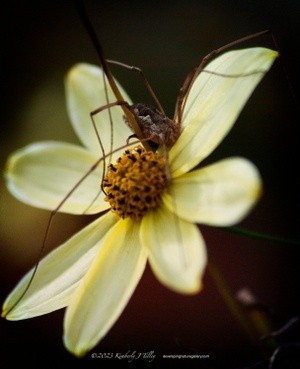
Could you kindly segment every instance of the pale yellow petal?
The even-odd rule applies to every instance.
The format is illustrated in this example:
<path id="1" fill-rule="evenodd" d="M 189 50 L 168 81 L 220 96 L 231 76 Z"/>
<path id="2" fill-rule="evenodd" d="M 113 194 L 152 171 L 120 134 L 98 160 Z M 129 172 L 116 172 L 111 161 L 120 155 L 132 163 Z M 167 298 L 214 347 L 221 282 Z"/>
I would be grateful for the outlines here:
<path id="1" fill-rule="evenodd" d="M 168 193 L 164 193 L 163 200 L 167 207 L 176 212 L 179 216 L 187 221 L 217 226 L 228 226 L 236 223 L 240 221 L 246 216 L 256 203 L 260 197 L 262 190 L 262 182 L 258 170 L 252 163 L 245 159 L 241 158 L 229 158 L 203 168 L 183 175 L 173 180 L 172 190 Z"/>
<path id="2" fill-rule="evenodd" d="M 110 212 L 109 212 L 86 227 L 71 238 L 66 242 L 46 256 L 39 264 L 36 272 L 28 290 L 15 307 L 14 306 L 27 287 L 33 272 L 32 268 L 21 280 L 5 301 L 2 314 L 6 319 L 13 320 L 25 319 L 45 314 L 64 307 L 68 305 L 75 290 L 88 270 L 97 252 L 103 245 L 103 238 L 116 221 L 116 217 Z"/>
<path id="3" fill-rule="evenodd" d="M 17 151 L 10 156 L 7 163 L 5 174 L 9 191 L 17 198 L 21 201 L 33 206 L 49 210 L 56 209 L 83 176 L 87 173 L 97 160 L 97 157 L 85 149 L 75 145 L 65 143 L 51 142 L 41 142 L 29 145 Z M 104 202 L 104 196 L 100 189 L 102 177 L 102 161 L 96 170 L 92 171 L 88 176 L 66 200 L 58 211 L 75 214 L 81 214 L 85 213 L 90 214 L 99 212 L 108 208 L 107 202 Z"/>
<path id="4" fill-rule="evenodd" d="M 139 238 L 139 223 L 134 223 L 129 218 L 118 222 L 108 235 L 103 246 L 97 255 L 89 271 L 77 290 L 66 312 L 64 324 L 64 342 L 69 351 L 80 357 L 91 349 L 101 340 L 118 318 L 122 312 L 131 296 L 143 273 L 146 264 L 147 256 L 146 249 L 142 247 Z"/>
<path id="5" fill-rule="evenodd" d="M 68 113 L 74 128 L 78 136 L 86 147 L 93 151 L 98 156 L 102 155 L 98 139 L 91 120 L 90 113 L 107 104 L 102 70 L 98 67 L 94 65 L 83 63 L 75 65 L 68 73 L 65 83 L 66 94 Z M 112 145 L 116 148 L 126 144 L 126 140 L 132 133 L 124 122 L 123 116 L 124 114 L 121 108 L 118 106 L 110 109 L 113 123 L 113 127 L 110 127 L 109 111 L 106 109 L 102 112 L 94 116 L 96 123 L 98 132 L 104 147 L 106 153 L 111 152 L 111 136 L 113 140 Z M 106 79 L 109 103 L 115 102 L 116 99 Z M 131 104 L 130 99 L 122 87 L 118 84 L 124 100 Z"/>
<path id="6" fill-rule="evenodd" d="M 198 292 L 202 286 L 201 280 L 207 260 L 205 243 L 197 226 L 178 218 L 175 214 L 169 212 L 166 208 L 162 207 L 152 212 L 150 212 L 142 219 L 141 232 L 141 239 L 144 244 L 149 250 L 149 260 L 155 274 L 160 281 L 169 288 L 179 293 L 190 294 Z"/>
<path id="7" fill-rule="evenodd" d="M 241 111 L 257 85 L 271 66 L 277 56 L 276 52 L 268 48 L 253 48 L 231 51 L 223 54 L 211 62 L 205 69 L 212 72 L 222 74 L 223 76 L 202 72 L 195 81 L 188 97 L 186 107 L 183 116 L 183 132 L 171 150 L 169 155 L 173 176 L 177 176 L 190 170 L 210 154 L 223 139 L 232 127 Z"/>

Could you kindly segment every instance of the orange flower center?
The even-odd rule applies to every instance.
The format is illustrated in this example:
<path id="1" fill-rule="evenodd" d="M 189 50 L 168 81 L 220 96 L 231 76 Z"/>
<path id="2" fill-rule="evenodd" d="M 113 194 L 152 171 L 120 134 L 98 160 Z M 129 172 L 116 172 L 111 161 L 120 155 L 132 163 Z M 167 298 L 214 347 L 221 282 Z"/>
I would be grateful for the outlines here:
<path id="1" fill-rule="evenodd" d="M 162 194 L 167 185 L 166 164 L 165 159 L 160 155 L 151 151 L 146 151 L 140 146 L 133 149 L 127 150 L 117 161 L 114 165 L 110 164 L 107 175 L 104 179 L 104 187 L 106 194 L 105 200 L 109 202 L 111 206 L 111 210 L 121 218 L 129 217 L 135 220 L 139 220 L 145 215 L 147 211 L 156 207 L 160 204 Z"/>

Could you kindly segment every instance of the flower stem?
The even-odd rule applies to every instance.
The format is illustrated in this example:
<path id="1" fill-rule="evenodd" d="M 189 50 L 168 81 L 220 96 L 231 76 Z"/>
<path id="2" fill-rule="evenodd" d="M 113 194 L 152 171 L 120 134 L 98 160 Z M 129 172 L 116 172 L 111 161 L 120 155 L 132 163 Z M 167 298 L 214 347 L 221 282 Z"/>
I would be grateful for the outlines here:
<path id="1" fill-rule="evenodd" d="M 251 340 L 252 341 L 256 341 L 257 339 L 255 332 L 250 323 L 245 315 L 242 311 L 238 303 L 230 290 L 228 285 L 223 278 L 215 262 L 209 256 L 208 269 L 215 283 L 227 306 L 233 315 L 236 320 L 246 333 Z"/>
<path id="2" fill-rule="evenodd" d="M 268 234 L 258 232 L 249 230 L 242 228 L 231 226 L 232 227 L 228 227 L 218 228 L 220 229 L 243 236 L 244 236 L 256 239 L 268 241 L 276 243 L 291 245 L 300 245 L 300 241 L 298 240 L 294 240 L 288 239 L 281 237 L 275 236 Z"/>
<path id="3" fill-rule="evenodd" d="M 266 333 L 271 328 L 269 323 L 263 315 L 259 314 L 259 316 L 254 319 L 250 319 L 244 312 L 236 298 L 231 291 L 228 285 L 222 276 L 219 269 L 211 256 L 210 255 L 208 265 L 208 269 L 217 287 L 219 292 L 223 298 L 228 308 L 237 322 L 241 327 L 244 331 L 254 346 L 256 346 L 260 353 L 267 359 L 269 352 L 265 350 L 272 348 L 270 347 L 262 347 L 263 342 L 259 340 L 259 336 L 262 335 L 262 332 Z M 273 350 L 274 348 L 274 341 L 271 344 Z"/>

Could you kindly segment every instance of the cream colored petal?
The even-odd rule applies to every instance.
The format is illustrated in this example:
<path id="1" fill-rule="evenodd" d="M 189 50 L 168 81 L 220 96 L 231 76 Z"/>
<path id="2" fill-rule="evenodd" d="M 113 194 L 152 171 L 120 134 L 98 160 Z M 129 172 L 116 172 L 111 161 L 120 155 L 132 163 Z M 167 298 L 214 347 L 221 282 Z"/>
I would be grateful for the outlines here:
<path id="1" fill-rule="evenodd" d="M 143 273 L 146 264 L 147 254 L 146 249 L 142 247 L 139 238 L 139 223 L 135 223 L 128 219 L 120 220 L 107 236 L 105 243 L 96 257 L 89 271 L 77 290 L 66 312 L 64 324 L 64 341 L 67 349 L 76 355 L 81 356 L 91 349 L 102 339 L 118 318 L 122 312 L 130 298 Z"/>
<path id="2" fill-rule="evenodd" d="M 36 272 L 28 290 L 17 305 L 11 309 L 27 287 L 33 272 L 33 268 L 24 276 L 7 298 L 3 306 L 2 316 L 10 320 L 18 320 L 25 319 L 45 314 L 64 307 L 68 305 L 75 290 L 88 270 L 97 252 L 103 245 L 102 241 L 105 235 L 116 222 L 116 217 L 110 212 L 109 212 L 86 227 L 71 238 L 66 242 L 46 256 L 39 264 Z"/>
<path id="3" fill-rule="evenodd" d="M 260 176 L 256 167 L 250 162 L 242 158 L 230 158 L 206 167 L 183 175 L 173 180 L 172 191 L 163 195 L 163 200 L 165 204 L 169 209 L 173 209 L 180 217 L 188 221 L 218 226 L 228 226 L 239 222 L 248 214 L 260 197 L 262 190 L 262 185 Z"/>
<path id="4" fill-rule="evenodd" d="M 99 108 L 107 104 L 102 70 L 98 67 L 90 64 L 81 63 L 75 65 L 69 72 L 66 79 L 65 84 L 68 113 L 74 128 L 78 136 L 86 147 L 93 151 L 97 156 L 102 155 L 97 137 L 91 120 L 90 113 Z M 98 132 L 105 149 L 105 153 L 111 152 L 111 134 L 113 138 L 113 149 L 126 144 L 126 140 L 132 133 L 124 122 L 123 116 L 124 114 L 121 108 L 118 106 L 111 109 L 113 126 L 111 129 L 108 109 L 94 116 L 96 123 Z M 107 81 L 108 99 L 110 103 L 115 102 L 116 99 Z M 131 100 L 119 84 L 118 85 L 123 96 L 124 100 L 131 104 Z"/>
<path id="5" fill-rule="evenodd" d="M 196 225 L 185 221 L 178 218 L 174 213 L 170 213 L 166 208 L 162 207 L 152 212 L 150 212 L 143 217 L 141 228 L 141 239 L 144 244 L 149 250 L 149 260 L 155 274 L 162 284 L 179 293 L 190 294 L 198 292 L 202 287 L 202 282 L 201 280 L 207 260 L 205 243 Z"/>
<path id="6" fill-rule="evenodd" d="M 44 209 L 53 210 L 57 207 L 97 160 L 97 158 L 85 149 L 78 146 L 65 143 L 51 142 L 41 142 L 26 146 L 12 154 L 8 160 L 5 174 L 8 188 L 13 195 L 20 200 L 30 205 Z M 98 168 L 89 174 L 88 176 L 67 199 L 58 211 L 75 214 L 81 214 L 85 213 L 90 214 L 102 211 L 108 208 L 107 202 L 104 202 L 104 197 L 100 190 L 102 177 L 102 161 Z"/>
<path id="7" fill-rule="evenodd" d="M 183 125 L 184 129 L 178 140 L 170 151 L 169 155 L 173 176 L 177 176 L 190 170 L 210 154 L 223 139 L 233 125 L 242 109 L 257 85 L 265 74 L 269 69 L 277 56 L 277 52 L 269 49 L 261 48 L 246 49 L 231 51 L 224 54 L 212 61 L 205 69 L 206 70 L 222 74 L 226 76 L 215 75 L 208 73 L 202 72 L 195 81 L 188 97 L 186 107 L 183 116 Z"/>

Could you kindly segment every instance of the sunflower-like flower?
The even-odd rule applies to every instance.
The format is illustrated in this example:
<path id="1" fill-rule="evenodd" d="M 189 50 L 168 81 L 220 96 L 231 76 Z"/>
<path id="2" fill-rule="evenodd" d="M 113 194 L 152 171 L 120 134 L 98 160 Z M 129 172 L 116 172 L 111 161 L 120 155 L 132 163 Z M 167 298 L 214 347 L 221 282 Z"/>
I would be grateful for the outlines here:
<path id="1" fill-rule="evenodd" d="M 166 178 L 166 163 L 164 155 L 144 150 L 141 146 L 130 148 L 122 155 L 115 151 L 110 159 L 111 163 L 103 183 L 105 194 L 100 189 L 103 168 L 101 163 L 94 169 L 101 152 L 89 113 L 107 102 L 101 72 L 98 67 L 87 64 L 78 64 L 71 69 L 66 79 L 66 91 L 68 111 L 73 127 L 84 146 L 59 142 L 40 142 L 29 145 L 12 154 L 7 163 L 6 176 L 8 189 L 18 199 L 30 205 L 52 211 L 61 203 L 59 211 L 74 214 L 89 214 L 102 213 L 99 217 L 41 260 L 29 289 L 22 297 L 34 270 L 29 271 L 21 280 L 5 301 L 2 315 L 9 320 L 20 320 L 42 315 L 67 306 L 64 322 L 64 343 L 68 350 L 78 356 L 82 356 L 94 347 L 105 335 L 121 314 L 140 280 L 148 260 L 154 273 L 161 283 L 174 291 L 185 294 L 194 294 L 201 290 L 201 280 L 207 261 L 205 243 L 196 223 L 220 226 L 229 226 L 243 220 L 261 195 L 261 180 L 257 168 L 246 159 L 238 157 L 226 159 L 198 169 L 193 169 L 214 150 L 231 128 L 254 89 L 275 60 L 277 52 L 264 48 L 252 48 L 226 52 L 206 66 L 209 73 L 200 73 L 189 92 L 182 117 L 181 134 L 168 153 L 168 163 L 171 179 Z M 112 120 L 115 124 L 113 149 L 124 145 L 131 132 L 125 124 L 121 108 L 111 108 Z M 106 152 L 112 151 L 106 111 L 96 115 L 95 119 Z M 131 100 L 119 85 L 126 102 Z M 108 90 L 109 100 L 113 102 L 113 93 Z M 70 191 L 79 180 L 81 185 Z M 88 177 L 80 181 L 88 171 Z"/>

